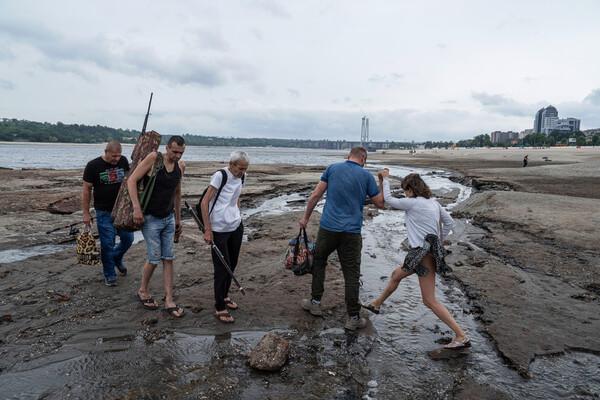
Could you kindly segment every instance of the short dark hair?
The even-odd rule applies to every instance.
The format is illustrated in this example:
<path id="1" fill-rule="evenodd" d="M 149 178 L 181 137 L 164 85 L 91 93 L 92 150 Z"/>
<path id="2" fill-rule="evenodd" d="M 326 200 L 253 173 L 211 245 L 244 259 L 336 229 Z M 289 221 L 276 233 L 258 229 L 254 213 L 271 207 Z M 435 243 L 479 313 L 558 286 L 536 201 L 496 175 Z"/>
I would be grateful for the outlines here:
<path id="1" fill-rule="evenodd" d="M 183 137 L 176 135 L 172 136 L 171 136 L 167 143 L 168 147 L 169 146 L 174 142 L 178 145 L 180 146 L 184 146 L 185 145 L 185 141 Z"/>
<path id="2" fill-rule="evenodd" d="M 423 197 L 427 199 L 431 198 L 432 194 L 430 189 L 420 176 L 420 175 L 416 173 L 412 173 L 405 176 L 402 181 L 401 184 L 402 189 L 406 191 L 408 189 L 412 190 L 415 196 L 419 197 Z"/>
<path id="3" fill-rule="evenodd" d="M 358 147 L 353 147 L 350 152 L 350 156 L 357 157 L 367 157 L 367 151 L 364 147 L 360 146 L 356 146 Z"/>

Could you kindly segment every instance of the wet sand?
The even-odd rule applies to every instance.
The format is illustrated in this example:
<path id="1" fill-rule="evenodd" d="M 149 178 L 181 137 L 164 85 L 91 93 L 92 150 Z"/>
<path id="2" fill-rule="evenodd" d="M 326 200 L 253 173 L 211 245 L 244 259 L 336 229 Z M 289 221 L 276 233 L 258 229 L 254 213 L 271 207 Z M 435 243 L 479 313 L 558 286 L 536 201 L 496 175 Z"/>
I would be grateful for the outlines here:
<path id="1" fill-rule="evenodd" d="M 231 398 L 358 398 L 367 390 L 370 373 L 363 361 L 377 339 L 369 331 L 341 342 L 339 331 L 344 321 L 343 278 L 338 268 L 328 268 L 325 298 L 326 319 L 314 319 L 299 308 L 299 301 L 309 293 L 310 277 L 295 277 L 281 267 L 287 240 L 296 233 L 299 212 L 276 215 L 255 214 L 244 221 L 248 240 L 243 246 L 238 277 L 247 290 L 247 295 L 231 294 L 241 307 L 232 326 L 218 323 L 212 315 L 212 269 L 208 251 L 191 219 L 185 219 L 183 236 L 176 248 L 176 300 L 185 308 L 187 316 L 177 321 L 158 311 L 144 311 L 135 298 L 145 248 L 143 242 L 134 245 L 125 257 L 130 274 L 120 280 L 116 289 L 103 286 L 100 267 L 77 266 L 73 250 L 0 265 L 0 380 L 17 394 L 24 386 L 32 391 L 27 398 L 61 398 L 64 393 L 89 397 L 91 388 L 108 397 L 123 398 L 155 397 L 224 399 Z M 560 149 L 528 151 L 531 167 L 521 168 L 522 153 L 513 150 L 435 152 L 423 153 L 391 152 L 371 154 L 369 161 L 453 170 L 455 179 L 478 188 L 471 198 L 452 211 L 460 220 L 448 260 L 455 270 L 447 282 L 462 288 L 484 331 L 506 362 L 526 376 L 535 357 L 572 351 L 600 353 L 599 329 L 600 289 L 597 241 L 600 149 L 581 151 Z M 79 219 L 80 171 L 0 170 L 1 250 L 59 240 L 61 233 L 46 235 L 47 230 Z M 317 181 L 323 168 L 285 165 L 252 165 L 242 201 L 245 209 L 256 207 L 276 196 L 299 193 L 306 196 Z M 256 342 L 256 337 L 244 332 L 263 332 L 278 329 L 293 341 L 291 361 L 279 375 L 256 375 L 244 365 L 246 344 Z M 96 372 L 103 378 L 78 388 L 76 380 L 62 376 L 57 384 L 62 390 L 36 393 L 36 382 L 53 367 L 88 354 L 113 354 L 104 369 Z M 177 354 L 177 365 L 149 365 L 143 354 L 170 340 L 186 340 L 187 335 L 215 337 L 197 353 L 209 354 L 210 363 L 201 364 L 189 354 Z M 206 185 L 210 173 L 221 165 L 213 163 L 189 163 L 184 184 L 184 198 L 196 200 Z M 477 381 L 456 379 L 446 398 L 503 398 L 511 398 Z M 152 290 L 155 298 L 162 298 L 160 268 L 153 279 Z M 126 347 L 128 356 L 139 346 L 140 357 L 119 361 L 119 352 Z M 146 375 L 153 368 L 167 368 L 157 381 Z M 67 369 L 75 378 L 84 367 L 70 365 Z M 121 362 L 129 369 L 115 374 L 110 370 Z M 336 361 L 323 369 L 325 355 Z M 316 232 L 318 219 L 313 217 L 310 231 Z M 367 216 L 378 214 L 372 207 L 366 207 Z M 189 381 L 181 386 L 181 375 Z M 214 344 L 225 340 L 225 347 Z"/>

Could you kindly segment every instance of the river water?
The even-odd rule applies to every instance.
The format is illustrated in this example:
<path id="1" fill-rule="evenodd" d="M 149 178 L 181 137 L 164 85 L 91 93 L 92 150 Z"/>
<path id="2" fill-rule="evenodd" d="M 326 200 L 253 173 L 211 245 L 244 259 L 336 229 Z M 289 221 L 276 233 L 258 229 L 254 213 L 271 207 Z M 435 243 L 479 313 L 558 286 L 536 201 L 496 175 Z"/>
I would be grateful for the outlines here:
<path id="1" fill-rule="evenodd" d="M 17 143 L 0 142 L 0 167 L 17 169 L 28 168 L 42 168 L 61 169 L 84 168 L 87 162 L 103 154 L 105 144 L 79 144 Z M 231 152 L 235 150 L 242 150 L 248 153 L 252 164 L 271 164 L 284 163 L 300 165 L 326 165 L 334 160 L 342 159 L 348 151 L 263 147 L 245 147 L 241 148 L 223 147 L 187 146 L 183 159 L 187 161 L 228 161 Z M 124 144 L 122 154 L 130 160 L 134 145 Z"/>
<path id="2" fill-rule="evenodd" d="M 369 374 L 369 384 L 360 394 L 340 385 L 336 395 L 322 398 L 349 399 L 443 399 L 452 397 L 451 391 L 457 381 L 468 380 L 482 384 L 516 399 L 577 399 L 600 398 L 600 356 L 574 352 L 556 357 L 539 357 L 530 365 L 533 379 L 524 379 L 503 361 L 471 312 L 466 298 L 460 289 L 439 279 L 436 283 L 436 295 L 450 310 L 472 339 L 473 347 L 455 359 L 435 361 L 428 356 L 428 351 L 439 348 L 441 339 L 451 337 L 451 332 L 422 304 L 417 277 L 412 276 L 403 281 L 384 306 L 382 314 L 371 318 L 372 328 L 356 337 L 339 329 L 328 329 L 310 338 L 294 339 L 308 354 L 297 354 L 296 358 L 309 357 L 315 369 L 336 371 L 342 362 L 349 363 L 348 369 L 359 368 Z M 327 383 L 314 381 L 303 395 L 267 375 L 254 373 L 244 363 L 246 352 L 254 346 L 265 332 L 244 331 L 220 336 L 204 335 L 197 332 L 176 332 L 159 341 L 147 345 L 141 337 L 100 339 L 87 351 L 63 349 L 60 356 L 52 356 L 25 369 L 0 374 L 1 398 L 62 398 L 61 389 L 68 387 L 71 398 L 120 398 L 127 394 L 128 398 L 168 398 L 169 389 L 180 398 L 194 398 L 194 385 L 206 385 L 216 373 L 233 378 L 230 383 L 240 386 L 235 399 L 277 399 L 320 398 L 318 392 Z M 367 302 L 383 290 L 392 271 L 402 260 L 405 254 L 399 245 L 406 237 L 403 212 L 385 209 L 366 223 L 363 230 L 362 284 L 361 300 Z M 470 196 L 470 188 L 452 182 L 443 174 L 426 174 L 431 171 L 389 166 L 392 176 L 403 176 L 410 172 L 421 172 L 432 189 L 459 189 L 458 201 Z M 285 195 L 267 200 L 255 208 L 242 211 L 245 217 L 257 214 L 282 213 L 303 208 L 295 202 L 301 195 Z M 341 154 L 317 154 L 313 151 L 291 151 L 306 163 L 325 164 L 340 158 Z M 229 149 L 212 149 L 226 160 Z M 271 149 L 259 149 L 256 154 L 267 158 Z M 295 338 L 296 332 L 283 329 L 282 334 Z M 155 374 L 138 375 L 135 370 L 146 371 L 155 370 Z M 12 168 L 24 168 L 31 164 L 12 163 Z M 83 161 L 75 161 L 70 167 L 80 168 Z M 190 396 L 185 395 L 182 388 L 189 388 Z M 80 160 L 89 159 L 87 152 Z"/>

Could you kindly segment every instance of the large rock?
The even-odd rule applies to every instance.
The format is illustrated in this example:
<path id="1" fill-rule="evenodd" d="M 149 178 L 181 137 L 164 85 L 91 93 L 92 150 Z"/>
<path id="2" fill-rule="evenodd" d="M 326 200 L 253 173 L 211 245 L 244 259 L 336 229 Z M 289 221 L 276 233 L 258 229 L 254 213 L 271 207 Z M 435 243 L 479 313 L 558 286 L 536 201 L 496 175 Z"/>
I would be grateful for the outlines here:
<path id="1" fill-rule="evenodd" d="M 280 370 L 287 360 L 289 353 L 289 342 L 272 332 L 270 332 L 265 335 L 251 352 L 249 356 L 249 363 L 252 368 L 265 371 L 276 371 Z"/>
<path id="2" fill-rule="evenodd" d="M 48 205 L 47 209 L 50 213 L 55 214 L 71 214 L 81 209 L 81 204 L 79 199 L 75 196 L 70 196 L 53 202 Z"/>

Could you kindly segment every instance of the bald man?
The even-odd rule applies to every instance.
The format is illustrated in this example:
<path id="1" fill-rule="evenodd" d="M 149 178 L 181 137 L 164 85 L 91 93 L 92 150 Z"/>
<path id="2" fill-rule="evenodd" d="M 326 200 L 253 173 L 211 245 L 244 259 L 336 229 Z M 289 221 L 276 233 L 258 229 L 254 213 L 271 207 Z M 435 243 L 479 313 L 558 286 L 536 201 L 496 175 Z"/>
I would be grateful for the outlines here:
<path id="1" fill-rule="evenodd" d="M 83 178 L 82 208 L 83 212 L 83 221 L 86 226 L 91 226 L 90 205 L 92 190 L 93 195 L 97 226 L 101 244 L 101 258 L 103 266 L 104 281 L 107 286 L 116 286 L 117 280 L 115 267 L 123 277 L 128 273 L 123 261 L 123 256 L 130 247 L 133 241 L 133 233 L 113 227 L 113 222 L 111 214 L 121 183 L 130 167 L 126 158 L 121 155 L 122 151 L 121 144 L 117 141 L 111 141 L 107 144 L 103 155 L 88 162 L 84 171 Z M 115 245 L 117 235 L 120 239 L 119 244 Z"/>

